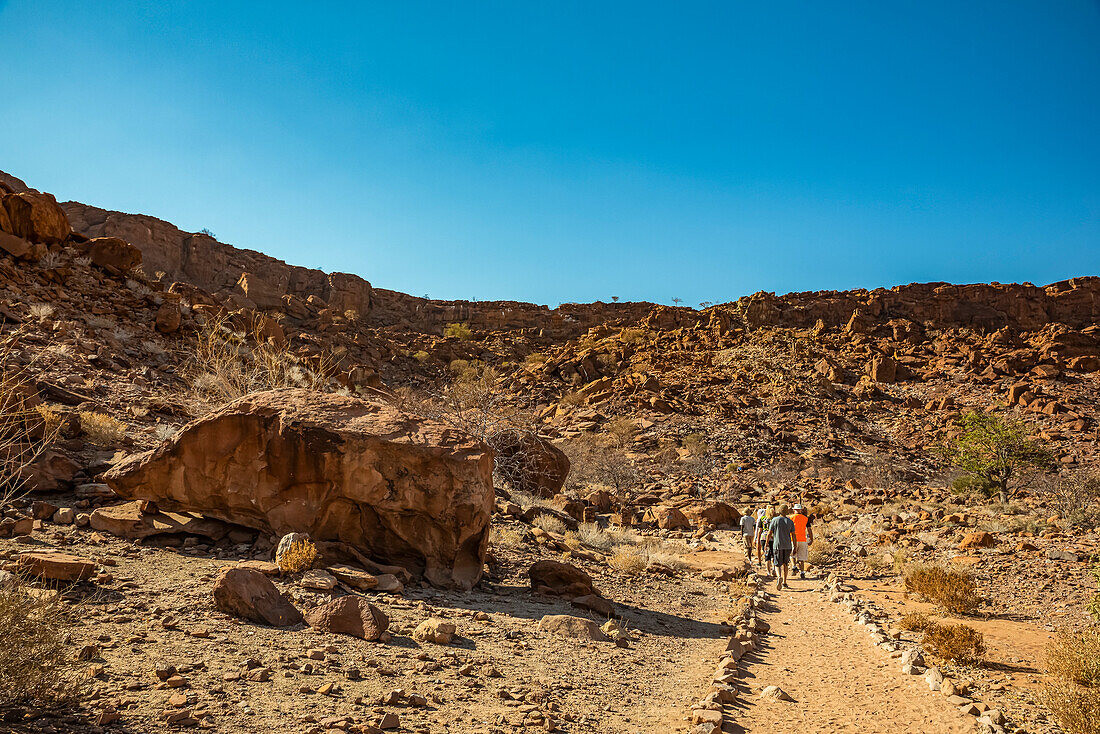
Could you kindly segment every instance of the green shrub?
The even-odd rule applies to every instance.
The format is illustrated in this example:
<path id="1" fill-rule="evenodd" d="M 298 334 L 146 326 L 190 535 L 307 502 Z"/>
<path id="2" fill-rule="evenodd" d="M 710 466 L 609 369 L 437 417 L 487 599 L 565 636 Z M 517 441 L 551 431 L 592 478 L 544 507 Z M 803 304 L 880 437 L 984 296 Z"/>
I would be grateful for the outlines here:
<path id="1" fill-rule="evenodd" d="M 447 324 L 444 329 L 444 336 L 450 338 L 454 338 L 466 341 L 472 340 L 474 335 L 473 331 L 466 323 L 454 322 L 456 323 Z"/>

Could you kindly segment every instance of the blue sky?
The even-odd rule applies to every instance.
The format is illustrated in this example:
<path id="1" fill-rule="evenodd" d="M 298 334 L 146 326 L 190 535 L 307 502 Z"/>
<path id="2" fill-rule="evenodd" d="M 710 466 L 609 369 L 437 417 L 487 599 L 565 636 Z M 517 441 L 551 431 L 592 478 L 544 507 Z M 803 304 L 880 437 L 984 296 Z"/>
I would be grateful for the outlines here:
<path id="1" fill-rule="evenodd" d="M 0 45 L 6 52 L 0 81 L 0 168 L 62 198 L 162 217 L 190 231 L 209 227 L 221 240 L 306 266 L 358 273 L 378 286 L 436 298 L 516 299 L 547 303 L 600 300 L 727 301 L 748 293 L 887 286 L 918 281 L 1045 283 L 1100 271 L 1100 4 L 1083 0 L 971 2 L 768 2 L 764 3 L 414 2 L 310 4 L 14 2 L 0 2 Z"/>

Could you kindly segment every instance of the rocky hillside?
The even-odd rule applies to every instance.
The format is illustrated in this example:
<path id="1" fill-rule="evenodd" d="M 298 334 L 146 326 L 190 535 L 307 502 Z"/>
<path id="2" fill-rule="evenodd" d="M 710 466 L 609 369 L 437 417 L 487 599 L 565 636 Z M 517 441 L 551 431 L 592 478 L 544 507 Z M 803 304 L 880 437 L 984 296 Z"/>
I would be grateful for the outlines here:
<path id="1" fill-rule="evenodd" d="M 19 379 L 0 415 L 0 458 L 20 472 L 0 484 L 0 610 L 16 572 L 39 599 L 85 600 L 80 622 L 58 644 L 91 689 L 81 713 L 59 718 L 29 707 L 0 712 L 21 731 L 163 731 L 165 726 L 233 731 L 417 731 L 719 732 L 737 716 L 747 732 L 791 728 L 793 710 L 868 731 L 909 731 L 933 721 L 940 731 L 1058 731 L 1033 694 L 1043 675 L 1034 665 L 1055 628 L 1082 628 L 1095 587 L 1088 570 L 1099 549 L 1094 495 L 1062 491 L 1096 468 L 1100 431 L 1100 278 L 1084 277 L 1045 286 L 916 284 L 886 290 L 754 295 L 699 311 L 644 303 L 561 305 L 431 301 L 373 287 L 361 277 L 300 268 L 146 217 L 64 202 L 0 173 L 0 366 Z M 935 448 L 967 412 L 1004 414 L 1050 451 L 1055 466 L 1004 505 L 956 493 Z M 749 575 L 737 527 L 741 508 L 798 499 L 818 516 L 812 578 L 790 580 L 798 595 L 765 594 L 763 567 Z M 925 659 L 912 615 L 974 625 L 989 642 L 988 666 Z M 961 608 L 941 609 L 895 574 L 942 563 L 980 590 Z M 796 676 L 776 661 L 815 657 L 821 675 Z"/>

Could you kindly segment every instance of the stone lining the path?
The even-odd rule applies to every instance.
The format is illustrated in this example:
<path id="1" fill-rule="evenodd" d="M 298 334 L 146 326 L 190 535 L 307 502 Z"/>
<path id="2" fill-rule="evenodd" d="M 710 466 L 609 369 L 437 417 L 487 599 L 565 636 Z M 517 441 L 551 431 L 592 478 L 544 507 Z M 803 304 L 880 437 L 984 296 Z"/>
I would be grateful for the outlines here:
<path id="1" fill-rule="evenodd" d="M 748 652 L 756 648 L 759 636 L 769 631 L 769 624 L 758 617 L 756 611 L 767 600 L 767 595 L 761 588 L 763 580 L 754 574 L 752 578 L 757 590 L 739 600 L 744 602 L 744 607 L 734 625 L 734 632 L 728 639 L 726 648 L 721 656 L 708 693 L 693 707 L 690 717 L 692 725 L 691 734 L 721 734 L 723 725 L 729 718 L 725 708 L 737 700 L 738 692 L 733 682 L 738 678 L 738 669 L 742 657 Z"/>
<path id="2" fill-rule="evenodd" d="M 843 605 L 853 616 L 854 623 L 866 627 L 872 643 L 899 659 L 901 675 L 923 675 L 931 692 L 941 692 L 949 702 L 965 714 L 974 716 L 983 734 L 1005 734 L 1006 716 L 999 710 L 963 695 L 967 689 L 949 678 L 945 678 L 937 666 L 926 666 L 925 651 L 920 643 L 900 640 L 900 631 L 892 630 L 889 624 L 889 614 L 877 604 L 857 596 L 853 588 L 834 578 L 829 578 L 822 588 L 822 595 L 831 602 Z"/>

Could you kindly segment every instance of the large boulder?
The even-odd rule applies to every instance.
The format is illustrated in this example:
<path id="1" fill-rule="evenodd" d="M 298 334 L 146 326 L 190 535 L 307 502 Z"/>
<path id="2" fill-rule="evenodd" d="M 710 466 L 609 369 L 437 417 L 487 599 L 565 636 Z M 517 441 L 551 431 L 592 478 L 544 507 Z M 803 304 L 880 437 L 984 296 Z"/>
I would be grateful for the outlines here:
<path id="1" fill-rule="evenodd" d="M 567 563 L 551 560 L 540 560 L 530 567 L 528 573 L 531 583 L 531 589 L 539 593 L 563 597 L 569 599 L 591 595 L 599 596 L 599 592 L 595 588 L 592 578 L 580 568 Z"/>
<path id="2" fill-rule="evenodd" d="M 7 216 L 4 225 L 8 229 L 9 233 L 30 241 L 48 245 L 60 243 L 66 239 L 71 231 L 69 219 L 51 194 L 30 191 L 3 195 L 2 204 Z"/>
<path id="3" fill-rule="evenodd" d="M 124 273 L 128 272 L 142 262 L 142 253 L 137 247 L 117 237 L 100 237 L 89 240 L 86 246 L 91 262 L 99 267 Z"/>
<path id="4" fill-rule="evenodd" d="M 505 430 L 492 435 L 488 440 L 495 453 L 497 471 L 514 489 L 545 497 L 551 497 L 557 494 L 563 486 L 570 470 L 570 461 L 564 452 L 546 440 L 532 433 L 515 430 Z"/>
<path id="5" fill-rule="evenodd" d="M 189 424 L 157 449 L 127 458 L 106 474 L 106 481 L 121 496 L 155 501 L 162 509 L 196 512 L 278 535 L 306 531 L 314 540 L 343 542 L 365 556 L 422 574 L 432 585 L 470 588 L 481 577 L 493 504 L 492 453 L 484 444 L 444 424 L 407 414 L 385 403 L 300 389 L 284 389 L 247 396 Z"/>
<path id="6" fill-rule="evenodd" d="M 348 635 L 371 641 L 379 639 L 389 626 L 389 619 L 383 611 L 360 596 L 344 596 L 321 605 L 306 613 L 306 621 L 313 628 L 325 632 Z"/>
<path id="7" fill-rule="evenodd" d="M 212 594 L 216 607 L 225 613 L 278 627 L 291 626 L 303 622 L 302 614 L 274 585 L 262 571 L 237 566 L 228 566 L 221 569 L 216 578 Z"/>

